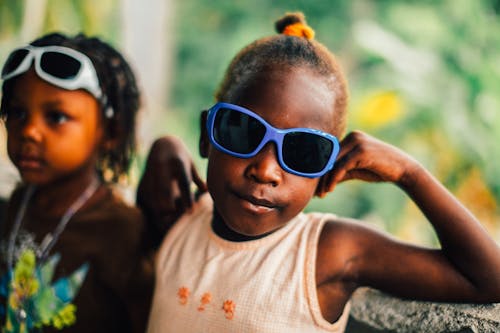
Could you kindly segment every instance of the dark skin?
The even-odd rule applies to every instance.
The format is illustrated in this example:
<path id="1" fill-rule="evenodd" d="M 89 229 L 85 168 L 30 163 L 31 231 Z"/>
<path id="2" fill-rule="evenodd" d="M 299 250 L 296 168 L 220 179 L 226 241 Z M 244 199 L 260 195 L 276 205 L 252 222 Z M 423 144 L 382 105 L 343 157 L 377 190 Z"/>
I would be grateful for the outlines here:
<path id="1" fill-rule="evenodd" d="M 30 209 L 39 210 L 44 214 L 56 216 L 62 215 L 69 206 L 91 182 L 96 176 L 95 166 L 100 149 L 106 141 L 98 102 L 91 94 L 82 90 L 68 91 L 54 86 L 37 77 L 34 71 L 30 70 L 16 79 L 14 93 L 7 108 L 7 118 L 6 125 L 8 133 L 7 147 L 10 158 L 19 171 L 24 183 L 36 185 L 38 190 L 31 202 Z M 38 191 L 43 192 L 44 196 L 37 196 Z"/>
<path id="2" fill-rule="evenodd" d="M 359 286 L 370 286 L 401 297 L 424 300 L 460 302 L 500 302 L 500 249 L 471 213 L 461 204 L 419 163 L 400 150 L 359 131 L 352 132 L 342 140 L 340 153 L 333 171 L 320 178 L 310 179 L 290 174 L 281 169 L 276 157 L 276 146 L 270 142 L 254 157 L 247 159 L 236 158 L 218 151 L 209 144 L 204 125 L 206 114 L 202 114 L 201 156 L 208 157 L 208 188 L 214 200 L 216 220 L 222 220 L 228 228 L 218 228 L 221 236 L 234 240 L 257 237 L 273 232 L 284 225 L 304 208 L 314 195 L 323 196 L 334 189 L 337 184 L 350 180 L 394 183 L 412 199 L 433 226 L 441 242 L 441 249 L 430 249 L 404 243 L 353 220 L 340 218 L 328 221 L 321 233 L 318 246 L 316 273 L 318 298 L 323 317 L 332 323 L 339 318 L 347 301 Z M 323 78 L 307 69 L 298 68 L 291 70 L 276 69 L 255 76 L 253 81 L 230 97 L 229 102 L 251 109 L 277 128 L 306 127 L 318 129 L 338 135 L 332 122 L 334 96 Z"/>

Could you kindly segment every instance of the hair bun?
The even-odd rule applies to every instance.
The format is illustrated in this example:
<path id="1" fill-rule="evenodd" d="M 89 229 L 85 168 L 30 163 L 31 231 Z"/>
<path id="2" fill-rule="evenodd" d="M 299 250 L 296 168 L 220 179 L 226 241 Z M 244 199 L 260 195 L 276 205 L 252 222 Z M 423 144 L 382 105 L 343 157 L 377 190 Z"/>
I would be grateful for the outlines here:
<path id="1" fill-rule="evenodd" d="M 301 12 L 295 12 L 293 13 L 286 13 L 282 18 L 278 19 L 275 23 L 275 27 L 278 33 L 290 36 L 303 37 L 307 39 L 314 39 L 315 32 L 311 27 L 306 24 L 305 15 Z"/>

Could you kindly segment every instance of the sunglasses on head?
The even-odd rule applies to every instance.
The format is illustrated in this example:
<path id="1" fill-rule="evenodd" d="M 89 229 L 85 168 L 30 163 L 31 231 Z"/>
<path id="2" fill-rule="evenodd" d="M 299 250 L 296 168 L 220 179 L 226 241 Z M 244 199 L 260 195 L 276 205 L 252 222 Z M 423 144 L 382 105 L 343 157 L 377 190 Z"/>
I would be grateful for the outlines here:
<path id="1" fill-rule="evenodd" d="M 250 158 L 256 155 L 268 142 L 273 141 L 276 145 L 279 165 L 286 171 L 296 175 L 310 178 L 321 177 L 332 169 L 339 151 L 339 144 L 337 138 L 330 134 L 315 129 L 301 128 L 278 129 L 272 126 L 261 117 L 248 109 L 232 104 L 220 102 L 208 110 L 207 128 L 210 142 L 217 149 L 232 156 L 243 158 Z"/>
<path id="2" fill-rule="evenodd" d="M 29 70 L 34 60 L 34 68 L 36 73 L 41 79 L 58 87 L 69 90 L 83 89 L 91 93 L 96 99 L 100 100 L 103 96 L 95 69 L 90 59 L 84 54 L 71 48 L 59 46 L 46 46 L 40 47 L 30 45 L 14 50 L 9 56 L 4 65 L 1 74 L 2 80 L 8 80 Z"/>

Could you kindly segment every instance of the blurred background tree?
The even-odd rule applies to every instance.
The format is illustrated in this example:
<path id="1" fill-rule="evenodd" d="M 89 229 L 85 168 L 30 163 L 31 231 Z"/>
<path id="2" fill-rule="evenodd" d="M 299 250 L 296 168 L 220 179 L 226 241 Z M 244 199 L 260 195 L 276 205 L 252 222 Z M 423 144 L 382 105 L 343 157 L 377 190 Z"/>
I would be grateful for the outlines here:
<path id="1" fill-rule="evenodd" d="M 64 1 L 60 0 L 0 0 L 0 59 L 2 63 L 10 50 L 48 31 L 59 30 L 68 33 L 84 32 L 99 35 L 122 50 L 134 65 L 145 94 L 144 110 L 139 132 L 142 149 L 138 157 L 133 179 L 140 173 L 151 140 L 161 134 L 174 133 L 185 139 L 193 154 L 197 156 L 198 120 L 200 110 L 210 107 L 214 101 L 213 94 L 231 57 L 245 45 L 256 39 L 274 33 L 273 21 L 288 11 L 303 10 L 309 23 L 316 31 L 316 38 L 336 53 L 348 77 L 351 94 L 349 128 L 362 130 L 402 148 L 422 163 L 446 185 L 477 216 L 496 239 L 500 240 L 500 0 L 389 1 L 351 0 L 240 1 L 152 0 L 141 1 L 121 0 Z M 323 200 L 315 199 L 307 209 L 333 212 L 366 220 L 405 239 L 427 244 L 435 244 L 435 236 L 418 210 L 399 189 L 391 185 L 350 182 L 342 185 Z M 200 170 L 205 168 L 205 162 L 195 157 Z"/>

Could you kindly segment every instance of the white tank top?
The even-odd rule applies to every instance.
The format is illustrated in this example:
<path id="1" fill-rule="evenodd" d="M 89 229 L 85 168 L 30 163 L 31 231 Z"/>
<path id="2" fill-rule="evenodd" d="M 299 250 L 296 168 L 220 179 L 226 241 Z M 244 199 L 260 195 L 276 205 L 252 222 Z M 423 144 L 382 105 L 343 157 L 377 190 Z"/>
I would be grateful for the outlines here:
<path id="1" fill-rule="evenodd" d="M 169 232 L 159 251 L 156 266 L 156 286 L 148 326 L 148 333 L 229 332 L 233 333 L 246 332 L 301 332 L 344 332 L 349 312 L 349 302 L 338 321 L 332 324 L 322 317 L 318 301 L 315 274 L 316 255 L 319 236 L 327 214 L 300 214 L 280 229 L 261 239 L 242 242 L 230 242 L 219 237 L 211 230 L 212 202 L 208 194 L 203 196 L 190 213 L 183 216 Z"/>

